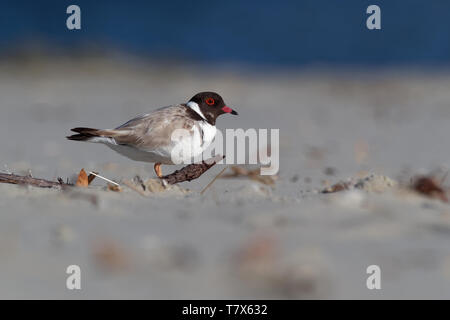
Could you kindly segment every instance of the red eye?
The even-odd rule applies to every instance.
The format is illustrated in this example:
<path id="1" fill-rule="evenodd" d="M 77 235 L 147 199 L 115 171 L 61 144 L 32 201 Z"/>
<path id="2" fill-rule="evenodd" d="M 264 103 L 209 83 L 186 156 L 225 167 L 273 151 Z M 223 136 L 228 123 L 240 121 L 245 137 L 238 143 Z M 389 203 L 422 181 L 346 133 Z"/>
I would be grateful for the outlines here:
<path id="1" fill-rule="evenodd" d="M 214 105 L 215 101 L 213 98 L 207 98 L 205 102 L 207 102 L 205 103 L 211 106 Z"/>

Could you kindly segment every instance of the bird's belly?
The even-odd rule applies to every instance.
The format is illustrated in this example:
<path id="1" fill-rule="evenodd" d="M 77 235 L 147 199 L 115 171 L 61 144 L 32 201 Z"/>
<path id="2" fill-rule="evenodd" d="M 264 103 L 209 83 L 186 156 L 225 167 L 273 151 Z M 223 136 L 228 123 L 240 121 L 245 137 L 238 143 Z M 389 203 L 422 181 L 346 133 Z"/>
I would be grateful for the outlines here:
<path id="1" fill-rule="evenodd" d="M 170 148 L 160 148 L 152 150 L 144 150 L 136 148 L 131 146 L 123 145 L 117 145 L 107 144 L 108 148 L 109 147 L 118 153 L 126 157 L 135 161 L 156 163 L 173 164 L 171 156 Z"/>

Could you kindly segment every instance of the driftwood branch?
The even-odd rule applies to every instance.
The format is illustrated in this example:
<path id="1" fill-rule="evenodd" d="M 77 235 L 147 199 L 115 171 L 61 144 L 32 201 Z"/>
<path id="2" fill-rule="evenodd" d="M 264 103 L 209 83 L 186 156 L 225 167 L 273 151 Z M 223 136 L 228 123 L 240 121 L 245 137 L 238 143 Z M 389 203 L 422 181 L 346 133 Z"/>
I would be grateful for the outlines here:
<path id="1" fill-rule="evenodd" d="M 31 185 L 36 187 L 47 188 L 61 187 L 68 186 L 72 185 L 65 183 L 59 177 L 58 181 L 51 181 L 43 179 L 34 178 L 30 176 L 21 176 L 13 174 L 0 173 L 0 183 L 6 183 L 24 185 Z"/>
<path id="2" fill-rule="evenodd" d="M 169 184 L 174 184 L 186 181 L 190 181 L 196 179 L 217 163 L 224 159 L 226 156 L 216 156 L 216 157 L 197 163 L 191 164 L 168 175 L 161 177 Z M 23 185 L 29 185 L 42 188 L 62 188 L 74 185 L 68 183 L 64 183 L 62 179 L 58 177 L 58 181 L 52 181 L 44 179 L 34 178 L 30 176 L 23 176 L 5 173 L 0 173 L 0 183 L 5 183 Z"/>
<path id="3" fill-rule="evenodd" d="M 225 156 L 219 155 L 215 157 L 205 160 L 201 162 L 188 165 L 179 170 L 177 170 L 171 174 L 162 177 L 161 179 L 165 180 L 169 184 L 174 184 L 186 181 L 190 181 L 198 178 L 213 166 L 225 158 Z"/>

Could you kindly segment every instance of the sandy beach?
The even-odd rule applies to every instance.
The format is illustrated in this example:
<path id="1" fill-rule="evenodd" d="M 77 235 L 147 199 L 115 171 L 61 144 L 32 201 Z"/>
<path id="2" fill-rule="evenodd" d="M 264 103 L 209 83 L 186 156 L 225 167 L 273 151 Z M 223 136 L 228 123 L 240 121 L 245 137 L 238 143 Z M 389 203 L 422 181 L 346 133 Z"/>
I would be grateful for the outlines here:
<path id="1" fill-rule="evenodd" d="M 399 70 L 360 72 L 325 71 L 316 69 L 293 72 L 255 73 L 225 67 L 212 71 L 202 67 L 109 59 L 55 59 L 2 60 L 0 67 L 0 171 L 55 180 L 59 177 L 73 181 L 80 170 L 94 171 L 121 184 L 121 192 L 108 191 L 106 181 L 97 178 L 89 187 L 66 191 L 0 184 L 0 298 L 45 298 L 89 299 L 98 298 L 179 299 L 313 298 L 330 299 L 450 298 L 450 207 L 448 203 L 420 195 L 407 188 L 412 177 L 429 173 L 443 179 L 444 189 L 450 183 L 444 179 L 450 165 L 450 72 L 440 71 L 426 72 Z M 80 126 L 106 128 L 116 126 L 137 115 L 171 103 L 184 102 L 198 91 L 217 90 L 239 113 L 239 117 L 223 116 L 217 122 L 218 128 L 280 128 L 280 171 L 272 186 L 244 177 L 218 179 L 203 195 L 199 193 L 225 166 L 217 165 L 195 181 L 182 183 L 167 189 L 147 188 L 144 196 L 121 183 L 138 175 L 151 186 L 155 177 L 152 164 L 129 161 L 102 145 L 72 142 L 65 139 L 71 128 Z M 393 181 L 378 188 L 367 187 L 327 194 L 319 192 L 340 181 L 370 176 Z M 82 268 L 81 290 L 68 290 L 66 268 L 75 264 Z M 366 286 L 368 265 L 378 265 L 381 270 L 381 290 L 369 290 Z M 164 174 L 181 167 L 163 166 Z"/>

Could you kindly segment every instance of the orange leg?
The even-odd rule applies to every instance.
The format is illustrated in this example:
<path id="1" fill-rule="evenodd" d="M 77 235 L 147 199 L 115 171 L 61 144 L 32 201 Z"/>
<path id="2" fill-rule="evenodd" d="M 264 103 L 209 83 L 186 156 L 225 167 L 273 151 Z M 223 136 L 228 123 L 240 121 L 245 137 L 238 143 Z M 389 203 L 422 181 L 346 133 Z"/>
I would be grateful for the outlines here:
<path id="1" fill-rule="evenodd" d="M 162 178 L 163 174 L 162 176 L 161 163 L 155 163 L 154 166 L 154 170 L 156 174 L 159 178 Z"/>

